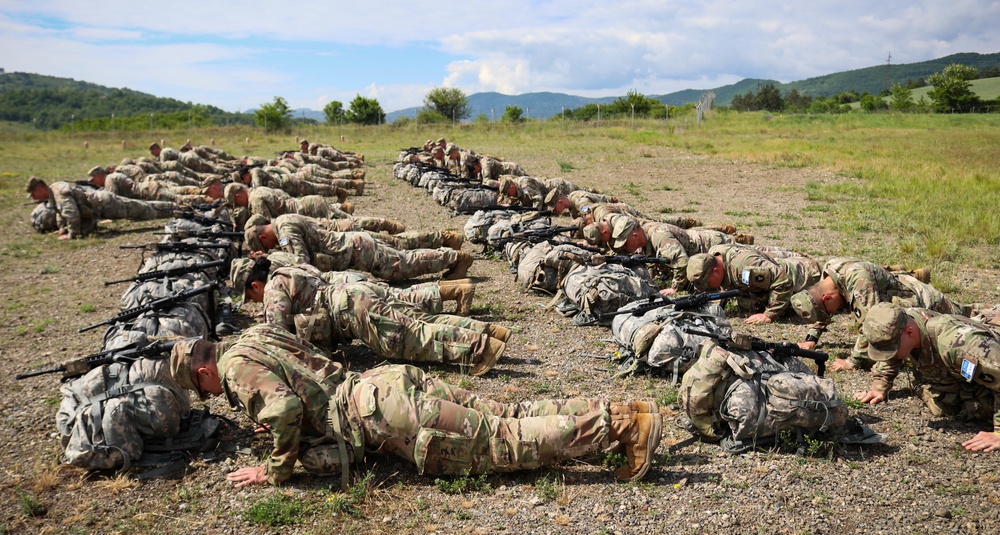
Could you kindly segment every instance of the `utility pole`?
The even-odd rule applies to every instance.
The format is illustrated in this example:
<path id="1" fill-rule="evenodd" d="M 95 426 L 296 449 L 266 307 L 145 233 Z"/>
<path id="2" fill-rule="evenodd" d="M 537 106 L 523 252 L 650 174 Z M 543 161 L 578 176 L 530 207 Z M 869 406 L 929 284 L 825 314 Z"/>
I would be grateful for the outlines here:
<path id="1" fill-rule="evenodd" d="M 890 50 L 887 60 L 885 76 L 884 88 L 887 92 L 890 88 L 891 76 L 890 77 L 891 65 L 891 52 Z"/>

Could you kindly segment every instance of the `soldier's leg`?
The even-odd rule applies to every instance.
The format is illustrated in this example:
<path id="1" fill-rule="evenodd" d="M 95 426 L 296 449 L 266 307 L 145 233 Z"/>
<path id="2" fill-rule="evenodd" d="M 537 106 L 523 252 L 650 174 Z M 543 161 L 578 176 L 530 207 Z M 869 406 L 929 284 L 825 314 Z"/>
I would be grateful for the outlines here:
<path id="1" fill-rule="evenodd" d="M 372 236 L 376 239 L 392 246 L 397 249 L 403 250 L 424 249 L 435 249 L 443 247 L 443 233 L 440 231 L 409 231 L 396 234 L 387 234 L 376 232 L 372 232 Z M 357 222 L 357 218 L 353 221 Z"/>
<path id="2" fill-rule="evenodd" d="M 428 274 L 437 273 L 453 267 L 463 258 L 462 253 L 449 248 L 429 249 L 420 249 L 401 251 L 382 243 L 377 243 L 375 247 L 375 253 L 370 266 L 358 269 L 365 270 L 380 278 L 392 281 L 406 280 Z"/>
<path id="3" fill-rule="evenodd" d="M 569 416 L 543 416 L 527 418 L 503 418 L 465 407 L 420 391 L 405 367 L 366 371 L 350 395 L 359 412 L 366 445 L 387 453 L 392 453 L 415 463 L 420 473 L 464 475 L 535 468 L 596 451 L 609 445 L 610 415 L 605 403 L 595 402 L 599 409 L 581 415 Z"/>
<path id="4" fill-rule="evenodd" d="M 407 288 L 389 288 L 390 294 L 395 298 L 412 304 L 422 311 L 427 314 L 441 314 L 443 307 L 440 292 L 440 287 L 438 282 L 428 282 L 413 285 Z"/>
<path id="5" fill-rule="evenodd" d="M 397 234 L 404 233 L 406 228 L 404 224 L 396 220 L 374 217 L 358 216 L 351 218 L 364 230 L 374 232 L 386 232 L 390 234 Z M 436 248 L 441 246 L 440 244 L 435 246 L 422 246 L 429 248 Z"/>

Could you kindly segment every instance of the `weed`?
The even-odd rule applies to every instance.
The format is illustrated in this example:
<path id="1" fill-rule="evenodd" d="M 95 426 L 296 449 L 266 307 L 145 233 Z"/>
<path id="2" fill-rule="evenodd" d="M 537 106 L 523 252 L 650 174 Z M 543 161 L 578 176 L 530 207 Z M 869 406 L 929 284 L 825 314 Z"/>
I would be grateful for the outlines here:
<path id="1" fill-rule="evenodd" d="M 562 161 L 558 161 L 558 164 L 560 168 L 560 172 L 565 173 L 572 172 L 575 168 L 571 163 Z"/>
<path id="2" fill-rule="evenodd" d="M 45 319 L 36 323 L 31 329 L 36 333 L 40 333 L 44 332 L 47 328 L 49 326 L 53 323 L 53 319 Z"/>
<path id="3" fill-rule="evenodd" d="M 642 188 L 638 185 L 633 182 L 629 182 L 629 184 L 625 185 L 624 188 L 628 193 L 634 196 L 638 197 L 642 196 Z"/>
<path id="4" fill-rule="evenodd" d="M 855 409 L 861 409 L 867 406 L 868 404 L 849 397 L 845 397 L 845 402 L 850 408 Z"/>
<path id="5" fill-rule="evenodd" d="M 41 272 L 42 275 L 49 274 L 57 274 L 61 270 L 61 266 L 54 266 L 47 263 L 43 268 Z"/>
<path id="6" fill-rule="evenodd" d="M 61 398 L 53 396 L 54 397 L 48 397 L 44 399 L 44 404 L 50 406 L 56 406 L 60 404 L 61 400 Z"/>
<path id="7" fill-rule="evenodd" d="M 723 213 L 728 216 L 735 217 L 749 217 L 759 215 L 753 212 L 743 211 L 727 211 Z"/>
<path id="8" fill-rule="evenodd" d="M 261 524 L 273 527 L 298 524 L 303 522 L 307 516 L 311 516 L 314 512 L 314 508 L 301 501 L 279 493 L 264 500 L 258 501 L 250 505 L 244 515 L 245 519 L 254 524 Z"/>
<path id="9" fill-rule="evenodd" d="M 934 489 L 934 494 L 940 496 L 951 496 L 972 495 L 978 493 L 978 487 L 974 485 L 959 485 L 952 487 L 938 487 Z"/>
<path id="10" fill-rule="evenodd" d="M 670 383 L 665 390 L 658 393 L 656 397 L 658 404 L 662 407 L 667 407 L 676 403 L 678 399 L 678 393 L 676 388 Z"/>
<path id="11" fill-rule="evenodd" d="M 20 336 L 22 336 L 28 332 L 30 328 L 29 326 L 20 326 L 16 328 L 15 329 L 15 335 Z"/>
<path id="12" fill-rule="evenodd" d="M 435 486 L 440 492 L 451 495 L 460 494 L 467 492 L 474 492 L 483 493 L 492 491 L 492 487 L 488 480 L 486 475 L 482 475 L 477 478 L 467 476 L 459 477 L 450 480 L 444 479 L 435 479 Z"/>
<path id="13" fill-rule="evenodd" d="M 600 454 L 600 462 L 603 467 L 608 468 L 612 470 L 616 470 L 620 467 L 625 465 L 627 461 L 627 457 L 622 453 L 607 452 Z"/>
<path id="14" fill-rule="evenodd" d="M 558 496 L 560 491 L 559 487 L 558 476 L 550 473 L 541 478 L 537 479 L 534 486 L 536 495 L 544 501 L 548 501 L 555 500 Z"/>
<path id="15" fill-rule="evenodd" d="M 671 214 L 676 213 L 676 209 L 669 207 L 661 207 L 658 211 L 659 213 L 664 214 Z"/>
<path id="16" fill-rule="evenodd" d="M 18 497 L 18 502 L 23 515 L 35 517 L 46 515 L 47 509 L 36 497 L 31 494 L 18 489 L 17 491 Z"/>
<path id="17" fill-rule="evenodd" d="M 456 512 L 454 516 L 456 520 L 467 520 L 471 518 L 471 514 L 467 511 L 466 511 L 461 510 Z"/>
<path id="18" fill-rule="evenodd" d="M 546 382 L 538 382 L 533 384 L 532 391 L 537 394 L 547 394 L 555 392 L 557 389 L 550 384 Z"/>
<path id="19" fill-rule="evenodd" d="M 79 308 L 80 312 L 85 313 L 91 313 L 95 311 L 96 307 L 92 304 L 83 304 L 79 306 Z"/>

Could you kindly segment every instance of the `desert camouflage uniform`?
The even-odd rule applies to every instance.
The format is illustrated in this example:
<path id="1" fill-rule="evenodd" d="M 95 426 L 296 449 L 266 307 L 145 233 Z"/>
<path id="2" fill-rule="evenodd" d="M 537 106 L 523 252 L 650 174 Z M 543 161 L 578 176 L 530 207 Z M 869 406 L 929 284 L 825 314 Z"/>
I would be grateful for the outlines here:
<path id="1" fill-rule="evenodd" d="M 958 315 L 942 314 L 922 308 L 903 308 L 904 313 L 919 325 L 921 347 L 903 359 L 896 358 L 874 363 L 872 388 L 884 392 L 891 390 L 894 381 L 905 364 L 912 366 L 915 381 L 919 384 L 918 392 L 935 417 L 961 415 L 972 419 L 984 419 L 993 415 L 994 432 L 1000 431 L 1000 413 L 994 413 L 1000 406 L 997 399 L 1000 393 L 1000 335 L 988 326 Z M 968 382 L 961 372 L 963 360 L 977 364 L 974 379 Z"/>
<path id="2" fill-rule="evenodd" d="M 395 299 L 383 286 L 363 281 L 329 284 L 309 271 L 293 267 L 277 269 L 272 273 L 264 291 L 265 321 L 279 325 L 320 346 L 332 349 L 356 339 L 383 358 L 421 362 L 437 362 L 471 366 L 485 347 L 488 324 L 462 316 L 429 315 L 409 303 Z"/>
<path id="3" fill-rule="evenodd" d="M 546 188 L 546 195 L 553 190 L 557 190 L 566 195 L 567 195 L 575 191 L 590 191 L 589 189 L 581 187 L 573 183 L 561 178 L 546 178 L 542 180 Z"/>
<path id="4" fill-rule="evenodd" d="M 167 162 L 174 161 L 178 161 L 180 153 L 176 150 L 171 148 L 162 147 L 158 158 L 161 164 Z"/>
<path id="5" fill-rule="evenodd" d="M 225 170 L 225 166 L 217 165 L 211 161 L 201 158 L 197 153 L 192 150 L 179 153 L 178 161 L 187 168 L 199 173 L 203 173 L 222 174 Z"/>
<path id="6" fill-rule="evenodd" d="M 294 152 L 291 155 L 294 160 L 302 166 L 309 165 L 309 164 L 333 171 L 336 171 L 353 168 L 353 164 L 345 160 L 335 161 L 322 157 L 300 152 Z"/>
<path id="7" fill-rule="evenodd" d="M 765 305 L 764 314 L 773 321 L 781 317 L 790 307 L 790 299 L 792 295 L 818 282 L 821 274 L 818 263 L 810 258 L 806 257 L 774 258 L 767 253 L 748 246 L 733 244 L 727 244 L 714 247 L 708 251 L 709 256 L 721 255 L 723 259 L 725 276 L 721 286 L 722 290 L 739 289 L 752 295 L 748 298 L 737 298 L 740 307 L 746 310 L 753 310 Z"/>
<path id="8" fill-rule="evenodd" d="M 607 402 L 585 399 L 499 404 L 436 379 L 411 366 L 383 366 L 360 374 L 346 371 L 340 364 L 326 359 L 318 349 L 276 326 L 264 324 L 248 328 L 234 344 L 222 343 L 217 346 L 218 366 L 228 400 L 256 422 L 270 428 L 275 445 L 265 464 L 270 483 L 281 483 L 290 477 L 297 460 L 310 473 L 335 474 L 364 451 L 394 454 L 416 464 L 419 473 L 464 475 L 535 468 L 599 450 L 609 445 L 610 414 Z"/>
<path id="9" fill-rule="evenodd" d="M 103 190 L 79 186 L 63 182 L 55 182 L 49 186 L 52 194 L 48 204 L 59 212 L 57 219 L 60 230 L 66 231 L 72 239 L 81 237 L 95 230 L 99 219 L 121 219 L 147 220 L 171 217 L 171 212 L 179 208 L 176 204 L 156 201 L 146 202 L 119 196 Z"/>
<path id="10" fill-rule="evenodd" d="M 272 221 L 272 227 L 278 240 L 278 246 L 281 250 L 297 255 L 302 261 L 313 265 L 321 271 L 338 271 L 353 269 L 370 273 L 386 280 L 399 281 L 445 270 L 455 265 L 459 258 L 458 252 L 450 248 L 430 249 L 420 249 L 401 251 L 378 241 L 366 232 L 336 232 L 327 230 L 317 220 L 295 214 L 285 214 Z"/>
<path id="11" fill-rule="evenodd" d="M 193 152 L 203 159 L 215 162 L 234 162 L 238 159 L 230 155 L 223 150 L 214 148 L 209 146 L 199 145 L 191 148 L 192 153 Z"/>
<path id="12" fill-rule="evenodd" d="M 256 187 L 251 189 L 248 197 L 250 214 L 259 214 L 270 220 L 284 214 L 298 214 L 319 219 L 340 220 L 351 220 L 354 224 L 353 229 L 377 232 L 391 232 L 399 228 L 401 224 L 389 219 L 365 216 L 354 216 L 341 210 L 339 204 L 332 203 L 330 199 L 319 195 L 309 195 L 301 197 L 293 197 L 282 190 L 268 187 Z"/>
<path id="13" fill-rule="evenodd" d="M 111 193 L 125 197 L 149 201 L 162 201 L 174 203 L 193 203 L 208 202 L 212 200 L 204 195 L 204 188 L 196 186 L 179 186 L 171 182 L 165 182 L 155 179 L 156 175 L 151 175 L 140 181 L 135 180 L 123 174 L 116 172 L 105 176 L 105 190 Z"/>
<path id="14" fill-rule="evenodd" d="M 928 309 L 945 314 L 969 316 L 974 312 L 974 307 L 960 304 L 952 300 L 931 285 L 923 283 L 908 274 L 891 272 L 878 265 L 855 258 L 839 257 L 828 260 L 823 267 L 823 274 L 830 277 L 843 297 L 844 305 L 850 310 L 858 325 L 862 323 L 868 310 L 877 303 L 886 301 L 894 303 L 902 307 L 916 307 Z M 868 340 L 860 332 L 851 354 L 851 360 L 856 364 L 860 362 L 869 362 L 867 355 Z M 810 325 L 807 334 L 818 339 L 826 330 L 828 323 L 819 321 Z"/>
<path id="15" fill-rule="evenodd" d="M 638 219 L 666 223 L 680 227 L 685 229 L 702 225 L 700 220 L 679 216 L 666 216 L 654 217 L 641 212 L 630 205 L 626 203 L 614 202 L 590 204 L 588 210 L 592 215 L 594 222 L 603 221 L 607 221 L 608 217 L 613 214 L 626 214 Z"/>

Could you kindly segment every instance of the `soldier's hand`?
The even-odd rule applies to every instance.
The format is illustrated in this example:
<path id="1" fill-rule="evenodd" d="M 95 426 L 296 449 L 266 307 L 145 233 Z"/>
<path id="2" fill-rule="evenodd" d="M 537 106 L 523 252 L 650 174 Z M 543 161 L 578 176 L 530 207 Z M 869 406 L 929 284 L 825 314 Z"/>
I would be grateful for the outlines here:
<path id="1" fill-rule="evenodd" d="M 972 438 L 962 443 L 965 448 L 970 451 L 979 451 L 988 452 L 1000 449 L 1000 433 L 982 431 L 980 432 Z"/>
<path id="2" fill-rule="evenodd" d="M 239 488 L 253 484 L 265 483 L 268 481 L 266 473 L 266 465 L 259 465 L 261 466 L 246 467 L 231 473 L 226 476 L 227 480 L 235 483 L 235 488 Z"/>
<path id="3" fill-rule="evenodd" d="M 866 392 L 859 392 L 854 394 L 853 399 L 865 403 L 874 405 L 884 401 L 886 393 L 882 391 L 873 389 Z"/>
<path id="4" fill-rule="evenodd" d="M 665 297 L 673 295 L 677 293 L 676 289 L 670 288 L 666 288 L 659 291 L 659 294 Z"/>
<path id="5" fill-rule="evenodd" d="M 816 346 L 816 342 L 814 341 L 803 341 L 805 342 L 800 342 L 796 345 L 800 348 L 804 350 L 813 350 Z"/>
<path id="6" fill-rule="evenodd" d="M 837 359 L 831 364 L 830 369 L 836 372 L 843 371 L 854 370 L 855 368 L 854 364 L 848 359 Z"/>
<path id="7" fill-rule="evenodd" d="M 755 314 L 747 318 L 743 323 L 749 324 L 768 323 L 772 322 L 771 318 L 765 314 L 759 313 L 760 314 Z"/>
<path id="8" fill-rule="evenodd" d="M 56 239 L 61 240 L 67 240 L 71 239 L 71 236 L 68 234 L 62 234 Z"/>

